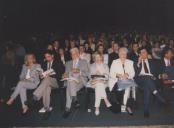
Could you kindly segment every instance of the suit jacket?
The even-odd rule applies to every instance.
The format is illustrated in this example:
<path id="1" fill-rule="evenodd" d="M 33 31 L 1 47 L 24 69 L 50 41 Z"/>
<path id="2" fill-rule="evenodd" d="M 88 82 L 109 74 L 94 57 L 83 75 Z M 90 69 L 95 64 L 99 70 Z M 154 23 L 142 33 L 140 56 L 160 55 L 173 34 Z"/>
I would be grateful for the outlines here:
<path id="1" fill-rule="evenodd" d="M 138 57 L 139 57 L 136 53 L 132 52 L 129 54 L 129 59 L 135 62 L 136 64 L 138 61 Z"/>
<path id="2" fill-rule="evenodd" d="M 123 70 L 123 66 L 120 59 L 115 59 L 117 60 L 114 60 L 111 66 L 110 70 L 110 74 L 109 85 L 110 91 L 112 90 L 115 84 L 118 80 L 118 78 L 116 78 L 116 74 L 124 74 L 124 70 L 125 68 L 125 73 L 128 73 L 129 77 L 129 79 L 133 79 L 135 75 L 134 65 L 133 61 L 132 61 L 128 59 L 126 59 L 124 64 L 124 68 Z"/>
<path id="3" fill-rule="evenodd" d="M 40 82 L 39 74 L 38 70 L 41 70 L 41 66 L 38 64 L 33 64 L 33 65 L 30 70 L 30 76 L 29 80 L 34 83 L 38 85 Z M 22 68 L 22 70 L 20 76 L 20 80 L 22 80 L 26 78 L 27 73 L 27 69 L 28 69 L 26 65 L 24 64 Z"/>
<path id="4" fill-rule="evenodd" d="M 114 59 L 115 60 L 119 58 L 117 53 L 113 52 L 110 54 L 109 55 L 109 59 L 108 66 L 110 67 Z"/>
<path id="5" fill-rule="evenodd" d="M 55 72 L 57 74 L 53 75 L 52 75 L 49 77 L 56 78 L 59 84 L 60 84 L 60 79 L 61 79 L 63 74 L 65 70 L 63 63 L 59 60 L 53 60 L 52 66 L 51 67 Z M 42 65 L 43 70 L 46 71 L 47 69 L 47 61 L 45 61 Z"/>
<path id="6" fill-rule="evenodd" d="M 71 58 L 66 52 L 64 55 L 65 63 L 70 60 L 71 60 Z M 61 58 L 59 54 L 58 56 L 58 60 L 61 60 Z"/>
<path id="7" fill-rule="evenodd" d="M 158 61 L 153 59 L 148 59 L 148 60 L 150 71 L 153 76 L 158 79 L 159 74 L 161 74 L 161 70 L 160 70 L 158 65 Z M 135 76 L 137 76 L 135 77 L 139 76 L 140 73 L 142 68 L 142 63 L 140 63 L 139 67 L 136 62 L 134 65 L 134 66 L 136 74 Z"/>
<path id="8" fill-rule="evenodd" d="M 89 64 L 91 60 L 91 55 L 87 53 L 83 53 L 80 57 L 80 58 L 86 60 Z"/>
<path id="9" fill-rule="evenodd" d="M 89 75 L 89 66 L 86 60 L 79 59 L 79 63 L 78 61 L 79 65 L 80 71 L 80 78 L 82 82 L 83 85 L 86 85 Z M 66 63 L 65 70 L 66 73 L 70 73 L 72 71 L 73 67 L 73 60 L 72 60 L 70 61 L 69 61 Z"/>

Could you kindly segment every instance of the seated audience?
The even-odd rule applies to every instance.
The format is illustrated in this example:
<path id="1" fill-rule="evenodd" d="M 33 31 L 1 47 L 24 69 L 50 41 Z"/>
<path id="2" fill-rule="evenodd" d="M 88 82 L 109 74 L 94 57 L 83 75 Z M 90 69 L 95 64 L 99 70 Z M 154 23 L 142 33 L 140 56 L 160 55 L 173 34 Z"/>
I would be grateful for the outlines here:
<path id="1" fill-rule="evenodd" d="M 137 63 L 135 63 L 135 68 L 136 74 L 135 79 L 140 88 L 143 89 L 144 93 L 144 117 L 147 118 L 148 118 L 150 114 L 149 109 L 150 94 L 152 93 L 153 95 L 157 97 L 157 98 L 161 103 L 165 104 L 165 100 L 163 99 L 159 93 L 159 92 L 156 87 L 156 81 L 158 81 L 159 75 L 160 75 L 157 68 L 155 61 L 152 59 L 148 59 L 148 50 L 144 47 L 143 47 L 139 49 L 139 58 Z"/>
<path id="2" fill-rule="evenodd" d="M 84 59 L 85 60 L 90 64 L 91 60 L 91 55 L 87 53 L 85 53 L 85 49 L 84 45 L 80 45 L 79 48 L 80 55 L 80 59 Z"/>
<path id="3" fill-rule="evenodd" d="M 67 118 L 70 114 L 71 106 L 72 102 L 74 107 L 75 105 L 75 108 L 79 108 L 80 105 L 78 100 L 77 97 L 77 92 L 85 86 L 87 82 L 87 79 L 89 75 L 89 68 L 88 63 L 84 60 L 80 59 L 79 50 L 77 48 L 73 48 L 72 50 L 71 48 L 71 54 L 72 60 L 66 63 L 65 69 L 66 69 L 64 74 L 63 77 L 64 79 L 68 78 L 72 78 L 77 80 L 67 80 L 66 83 L 67 88 L 66 89 L 66 106 L 65 111 L 63 115 L 64 118 Z"/>
<path id="4" fill-rule="evenodd" d="M 108 66 L 110 67 L 113 61 L 113 60 L 118 59 L 118 51 L 119 47 L 118 43 L 113 43 L 112 51 L 109 55 L 109 59 Z"/>
<path id="5" fill-rule="evenodd" d="M 111 105 L 107 97 L 106 90 L 104 89 L 108 86 L 108 82 L 107 82 L 109 78 L 109 70 L 108 66 L 103 63 L 102 59 L 103 59 L 99 54 L 95 54 L 95 61 L 92 65 L 91 63 L 90 70 L 90 75 L 91 79 L 88 84 L 87 87 L 88 88 L 93 88 L 95 91 L 95 114 L 97 117 L 100 113 L 100 110 L 99 109 L 101 100 L 104 99 L 105 103 L 108 109 L 109 107 L 110 109 Z M 98 76 L 100 77 L 95 77 L 95 75 Z M 90 109 L 89 107 L 88 109 Z M 101 78 L 103 79 L 100 79 Z"/>
<path id="6" fill-rule="evenodd" d="M 26 99 L 27 101 L 27 96 L 26 91 L 30 89 L 35 89 L 38 85 L 40 83 L 39 74 L 38 70 L 41 70 L 41 66 L 38 64 L 36 64 L 36 60 L 34 55 L 32 54 L 27 54 L 25 57 L 25 64 L 23 66 L 20 76 L 20 80 L 17 85 L 12 95 L 11 95 L 9 100 L 7 101 L 7 105 L 12 105 L 12 104 L 18 95 L 20 95 L 20 97 L 22 105 L 22 109 L 23 109 L 22 113 L 25 114 L 28 110 L 28 106 L 26 105 L 25 104 Z"/>
<path id="7" fill-rule="evenodd" d="M 50 106 L 50 99 L 51 89 L 54 89 L 59 87 L 61 77 L 64 71 L 64 67 L 61 61 L 56 60 L 54 59 L 54 55 L 52 51 L 46 51 L 44 54 L 45 58 L 45 62 L 42 65 L 42 69 L 44 70 L 39 72 L 41 72 L 41 77 L 43 78 L 40 84 L 37 89 L 33 92 L 33 96 L 31 100 L 30 100 L 25 103 L 32 107 L 36 107 L 38 101 L 42 98 L 43 106 L 43 108 L 38 111 L 43 113 L 45 112 L 49 112 L 53 109 Z"/>
<path id="8" fill-rule="evenodd" d="M 138 42 L 137 44 L 136 42 L 132 44 L 132 50 L 129 55 L 130 60 L 132 60 L 134 62 L 138 62 L 138 56 L 139 58 L 138 51 L 138 47 L 139 49 Z"/>
<path id="9" fill-rule="evenodd" d="M 135 74 L 133 63 L 134 62 L 128 59 L 127 58 L 127 48 L 123 47 L 119 49 L 119 59 L 114 60 L 111 66 L 110 71 L 110 78 L 109 82 L 110 90 L 112 90 L 114 86 L 117 86 L 118 91 L 120 91 L 125 90 L 123 98 L 123 105 L 121 107 L 121 111 L 124 112 L 128 111 L 128 114 L 133 115 L 133 112 L 129 106 L 127 106 L 128 97 L 129 99 L 131 90 L 133 95 L 134 101 L 136 97 L 135 92 L 135 87 L 136 85 L 133 79 Z"/>
<path id="10" fill-rule="evenodd" d="M 67 55 L 69 54 L 65 52 L 63 48 L 59 48 L 58 55 L 58 59 L 62 61 L 63 64 L 65 65 L 67 61 L 69 61 L 71 59 L 69 55 Z"/>
<path id="11" fill-rule="evenodd" d="M 108 54 L 106 54 L 104 50 L 104 46 L 101 44 L 100 45 L 99 43 L 98 48 L 96 53 L 100 54 L 103 58 L 103 63 L 107 65 L 108 65 L 108 58 L 109 60 Z"/>

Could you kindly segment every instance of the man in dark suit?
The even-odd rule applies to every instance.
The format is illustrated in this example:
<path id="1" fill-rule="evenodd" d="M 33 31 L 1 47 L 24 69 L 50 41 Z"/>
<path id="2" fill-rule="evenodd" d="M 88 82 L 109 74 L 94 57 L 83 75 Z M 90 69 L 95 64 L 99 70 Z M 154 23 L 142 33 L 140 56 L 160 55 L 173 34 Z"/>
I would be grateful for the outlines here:
<path id="1" fill-rule="evenodd" d="M 154 60 L 148 59 L 148 52 L 146 48 L 144 47 L 143 47 L 139 49 L 139 56 L 138 63 L 135 63 L 135 68 L 136 74 L 135 79 L 140 88 L 142 88 L 144 91 L 144 117 L 148 118 L 149 116 L 149 101 L 151 92 L 154 96 L 156 96 L 159 101 L 164 104 L 165 104 L 165 100 L 161 97 L 157 89 L 156 88 L 156 82 L 158 79 L 160 75 L 157 68 L 156 64 Z"/>
<path id="2" fill-rule="evenodd" d="M 113 61 L 114 60 L 119 58 L 118 55 L 118 46 L 119 48 L 118 43 L 114 43 L 113 46 L 113 52 L 109 54 L 109 59 L 108 66 L 110 67 Z"/>
<path id="3" fill-rule="evenodd" d="M 132 50 L 129 55 L 129 57 L 132 61 L 137 62 L 139 57 L 138 52 L 138 47 L 139 49 L 138 44 L 137 42 L 136 42 L 132 44 Z"/>
<path id="4" fill-rule="evenodd" d="M 25 102 L 29 104 L 29 105 L 34 107 L 35 103 L 42 98 L 43 100 L 43 106 L 45 106 L 41 109 L 43 113 L 44 112 L 48 112 L 52 110 L 51 108 L 50 110 L 50 99 L 51 89 L 56 88 L 61 84 L 60 80 L 64 71 L 64 67 L 61 61 L 55 60 L 52 51 L 46 51 L 44 54 L 45 58 L 45 62 L 42 64 L 42 68 L 44 73 L 42 73 L 42 75 L 43 79 L 38 87 L 34 92 L 33 95 L 33 100 L 32 98 L 31 102 Z M 44 72 L 46 71 L 47 73 Z"/>
<path id="5" fill-rule="evenodd" d="M 172 49 L 171 49 L 167 47 L 165 48 L 164 48 L 161 61 L 161 65 L 164 71 L 165 66 L 166 67 L 173 66 L 174 65 L 173 54 Z"/>
<path id="6" fill-rule="evenodd" d="M 169 68 L 174 66 L 173 54 L 172 49 L 171 49 L 167 47 L 166 46 L 163 50 L 162 55 L 162 59 L 160 61 L 159 66 L 159 70 L 163 73 L 167 73 L 166 71 L 166 67 L 167 69 L 169 66 Z M 166 77 L 167 78 L 162 80 L 163 84 L 168 85 L 173 85 L 174 83 L 172 80 L 170 80 Z"/>

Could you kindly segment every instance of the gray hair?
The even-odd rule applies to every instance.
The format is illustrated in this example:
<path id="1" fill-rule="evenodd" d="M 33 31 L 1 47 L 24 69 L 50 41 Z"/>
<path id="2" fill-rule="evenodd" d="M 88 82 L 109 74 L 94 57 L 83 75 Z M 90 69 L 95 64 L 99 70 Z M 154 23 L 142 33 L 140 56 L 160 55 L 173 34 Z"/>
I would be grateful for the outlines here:
<path id="1" fill-rule="evenodd" d="M 120 48 L 119 49 L 119 54 L 122 52 L 128 53 L 128 49 L 126 47 L 122 47 Z"/>

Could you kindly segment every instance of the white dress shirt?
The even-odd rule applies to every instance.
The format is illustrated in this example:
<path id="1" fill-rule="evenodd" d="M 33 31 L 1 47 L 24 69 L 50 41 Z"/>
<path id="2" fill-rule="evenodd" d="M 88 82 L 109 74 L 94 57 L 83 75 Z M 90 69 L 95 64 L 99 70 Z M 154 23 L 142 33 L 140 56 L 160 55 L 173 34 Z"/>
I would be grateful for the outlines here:
<path id="1" fill-rule="evenodd" d="M 30 79 L 31 78 L 30 73 L 30 69 L 28 68 L 27 70 L 26 79 Z"/>
<path id="2" fill-rule="evenodd" d="M 147 59 L 143 60 L 142 61 L 142 67 L 141 71 L 139 75 L 146 75 L 153 76 L 151 73 L 149 65 L 148 59 Z M 148 70 L 148 73 L 145 73 L 144 65 L 143 61 L 145 62 Z"/>
<path id="3" fill-rule="evenodd" d="M 53 61 L 49 62 L 47 62 L 47 70 L 50 70 L 52 66 Z"/>
<path id="4" fill-rule="evenodd" d="M 170 66 L 171 65 L 170 60 L 166 59 L 167 58 L 164 58 L 165 66 Z"/>

